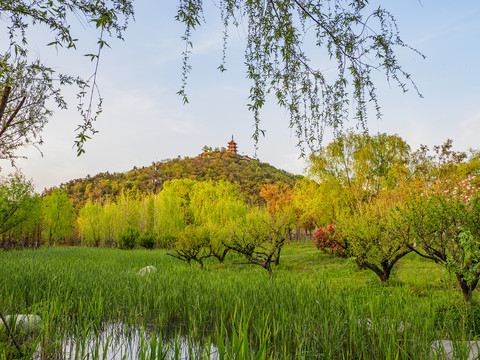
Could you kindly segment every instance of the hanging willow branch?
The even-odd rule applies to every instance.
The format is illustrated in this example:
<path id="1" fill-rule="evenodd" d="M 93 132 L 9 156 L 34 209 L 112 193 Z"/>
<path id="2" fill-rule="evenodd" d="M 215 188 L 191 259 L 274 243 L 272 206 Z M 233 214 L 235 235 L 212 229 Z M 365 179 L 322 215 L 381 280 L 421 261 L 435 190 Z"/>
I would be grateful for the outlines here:
<path id="1" fill-rule="evenodd" d="M 306 147 L 315 148 L 320 145 L 326 128 L 332 128 L 335 134 L 341 133 L 344 125 L 350 118 L 354 118 L 359 128 L 367 130 L 367 114 L 371 106 L 377 118 L 381 116 L 376 87 L 373 80 L 373 73 L 383 72 L 387 80 L 395 83 L 405 92 L 411 87 L 421 96 L 411 77 L 398 63 L 396 50 L 406 48 L 424 56 L 401 40 L 394 15 L 382 8 L 369 8 L 367 0 L 222 0 L 217 4 L 224 29 L 221 71 L 225 70 L 225 55 L 230 25 L 247 27 L 245 55 L 246 73 L 251 82 L 248 108 L 252 111 L 255 125 L 254 137 L 256 141 L 264 132 L 260 126 L 260 112 L 270 94 L 274 95 L 279 106 L 285 108 L 290 114 L 289 126 L 295 129 L 300 149 L 304 151 Z M 187 45 L 183 55 L 182 87 L 179 93 L 188 103 L 186 88 L 188 75 L 191 70 L 189 62 L 193 33 L 204 20 L 204 0 L 180 0 L 176 19 L 185 25 L 185 32 L 182 38 Z"/>

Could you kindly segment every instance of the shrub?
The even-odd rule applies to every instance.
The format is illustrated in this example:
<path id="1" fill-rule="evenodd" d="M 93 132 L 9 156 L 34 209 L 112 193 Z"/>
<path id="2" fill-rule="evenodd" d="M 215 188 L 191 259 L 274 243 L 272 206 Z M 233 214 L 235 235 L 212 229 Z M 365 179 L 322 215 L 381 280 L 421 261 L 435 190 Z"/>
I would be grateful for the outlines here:
<path id="1" fill-rule="evenodd" d="M 148 249 L 153 249 L 157 240 L 156 236 L 154 233 L 150 232 L 146 232 L 142 234 L 141 234 L 139 238 L 138 237 L 138 242 L 141 247 Z"/>
<path id="2" fill-rule="evenodd" d="M 177 240 L 177 236 L 174 235 L 170 233 L 162 233 L 158 235 L 158 245 L 160 248 L 167 249 L 171 249 L 173 245 Z"/>
<path id="3" fill-rule="evenodd" d="M 322 227 L 314 233 L 314 239 L 313 243 L 317 248 L 326 252 L 333 253 L 340 256 L 346 256 L 345 251 L 339 242 L 341 238 L 340 234 L 335 231 L 336 226 L 335 224 L 331 224 Z"/>
<path id="4" fill-rule="evenodd" d="M 138 238 L 139 238 L 140 234 L 139 230 L 133 227 L 127 227 L 118 237 L 118 247 L 122 249 L 132 249 L 136 246 Z"/>

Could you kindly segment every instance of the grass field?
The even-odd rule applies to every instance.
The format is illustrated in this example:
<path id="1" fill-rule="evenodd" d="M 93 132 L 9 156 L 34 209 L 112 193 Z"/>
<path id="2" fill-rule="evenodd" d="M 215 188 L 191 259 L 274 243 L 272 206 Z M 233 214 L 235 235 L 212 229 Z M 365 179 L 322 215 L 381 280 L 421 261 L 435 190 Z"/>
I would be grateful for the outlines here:
<path id="1" fill-rule="evenodd" d="M 37 338 L 44 359 L 62 359 L 68 357 L 83 359 L 135 358 L 144 359 L 182 358 L 243 359 L 429 359 L 432 341 L 441 339 L 460 340 L 475 340 L 480 332 L 480 314 L 477 292 L 471 305 L 464 305 L 454 278 L 436 264 L 420 259 L 412 254 L 401 260 L 388 284 L 383 286 L 372 272 L 358 269 L 354 262 L 324 254 L 314 248 L 294 245 L 286 247 L 272 278 L 260 267 L 210 261 L 204 270 L 169 257 L 164 250 L 132 250 L 81 248 L 48 248 L 0 253 L 0 308 L 6 314 L 38 314 L 42 319 L 42 328 L 36 335 L 16 334 L 22 339 L 27 352 Z M 0 333 L 0 358 L 7 359 L 19 355 L 3 329 Z M 127 342 L 130 337 L 136 344 L 134 354 L 118 356 L 106 350 L 117 342 Z M 148 265 L 154 266 L 159 270 L 146 276 L 137 275 L 137 271 Z M 71 347 L 67 355 L 66 344 Z"/>

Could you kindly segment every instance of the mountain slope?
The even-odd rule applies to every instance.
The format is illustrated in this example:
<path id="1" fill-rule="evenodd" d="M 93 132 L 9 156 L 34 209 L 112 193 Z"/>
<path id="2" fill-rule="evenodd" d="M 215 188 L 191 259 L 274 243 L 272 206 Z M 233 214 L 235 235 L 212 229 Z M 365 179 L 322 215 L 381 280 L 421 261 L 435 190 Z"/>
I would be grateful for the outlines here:
<path id="1" fill-rule="evenodd" d="M 212 151 L 200 155 L 194 158 L 180 158 L 166 160 L 154 163 L 151 166 L 133 169 L 124 173 L 100 173 L 94 176 L 73 180 L 61 185 L 71 197 L 76 208 L 81 207 L 87 200 L 100 201 L 107 198 L 114 199 L 121 193 L 122 189 L 134 189 L 146 193 L 156 192 L 160 191 L 164 182 L 168 180 L 184 178 L 200 181 L 213 180 L 225 180 L 239 185 L 249 201 L 256 203 L 262 202 L 259 193 L 262 187 L 267 184 L 289 185 L 293 186 L 297 180 L 303 177 L 299 175 L 294 175 L 265 163 L 235 154 L 223 151 Z"/>

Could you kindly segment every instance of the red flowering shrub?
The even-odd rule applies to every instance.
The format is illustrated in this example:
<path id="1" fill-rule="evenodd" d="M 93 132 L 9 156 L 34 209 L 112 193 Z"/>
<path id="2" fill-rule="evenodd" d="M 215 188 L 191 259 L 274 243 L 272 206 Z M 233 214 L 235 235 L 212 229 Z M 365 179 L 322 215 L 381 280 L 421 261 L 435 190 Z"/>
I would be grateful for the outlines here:
<path id="1" fill-rule="evenodd" d="M 322 227 L 314 233 L 314 238 L 313 242 L 316 247 L 321 250 L 332 253 L 342 256 L 345 255 L 345 249 L 341 245 L 340 241 L 341 239 L 341 235 L 335 231 L 336 226 L 335 224 L 331 224 Z"/>

